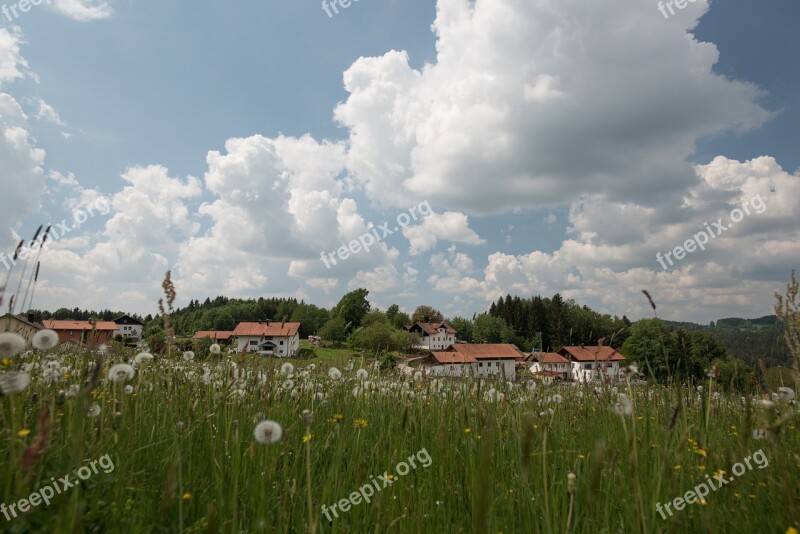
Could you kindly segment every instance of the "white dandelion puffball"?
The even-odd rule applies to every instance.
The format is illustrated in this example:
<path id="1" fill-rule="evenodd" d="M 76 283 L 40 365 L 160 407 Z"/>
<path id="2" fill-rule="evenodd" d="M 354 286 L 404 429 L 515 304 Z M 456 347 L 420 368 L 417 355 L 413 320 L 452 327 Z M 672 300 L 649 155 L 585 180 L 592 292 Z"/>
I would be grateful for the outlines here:
<path id="1" fill-rule="evenodd" d="M 363 380 L 367 378 L 368 377 L 368 373 L 365 369 L 361 368 L 356 372 L 356 376 L 358 379 Z"/>
<path id="2" fill-rule="evenodd" d="M 257 442 L 263 444 L 269 444 L 278 442 L 281 439 L 283 431 L 281 427 L 277 422 L 269 420 L 265 420 L 256 425 L 254 432 L 254 437 Z"/>
<path id="3" fill-rule="evenodd" d="M 283 375 L 291 375 L 294 371 L 294 367 L 292 364 L 287 362 L 281 365 L 280 372 Z"/>
<path id="4" fill-rule="evenodd" d="M 101 411 L 101 407 L 97 404 L 93 404 L 88 410 L 88 415 L 91 417 L 96 417 L 100 415 Z"/>
<path id="5" fill-rule="evenodd" d="M 220 354 L 221 350 L 220 345 L 216 344 L 212 344 L 209 348 L 209 352 L 212 354 Z"/>
<path id="6" fill-rule="evenodd" d="M 80 391 L 80 386 L 76 384 L 73 384 L 66 390 L 65 395 L 67 397 L 72 398 L 77 396 Z"/>
<path id="7" fill-rule="evenodd" d="M 97 353 L 102 355 L 106 355 L 108 352 L 108 346 L 105 344 L 101 344 L 97 349 Z"/>
<path id="8" fill-rule="evenodd" d="M 26 340 L 18 334 L 11 332 L 0 333 L 0 357 L 5 358 L 12 358 L 24 350 L 27 344 Z"/>
<path id="9" fill-rule="evenodd" d="M 312 363 L 307 368 L 308 371 L 314 371 L 316 369 L 316 365 Z"/>
<path id="10" fill-rule="evenodd" d="M 413 376 L 414 381 L 418 381 L 417 382 L 422 380 L 423 374 L 421 371 L 416 371 Z"/>
<path id="11" fill-rule="evenodd" d="M 59 339 L 58 335 L 55 331 L 48 329 L 44 329 L 35 333 L 32 339 L 32 346 L 37 349 L 46 350 L 56 347 L 59 343 Z"/>
<path id="12" fill-rule="evenodd" d="M 290 379 L 286 379 L 283 383 L 281 387 L 285 390 L 290 390 L 294 388 L 294 382 Z"/>
<path id="13" fill-rule="evenodd" d="M 134 357 L 134 364 L 139 365 L 146 361 L 152 361 L 154 358 L 152 354 L 147 352 L 143 352 L 138 354 Z"/>
<path id="14" fill-rule="evenodd" d="M 775 402 L 765 399 L 761 399 L 760 402 L 761 407 L 765 409 L 771 409 L 775 407 Z"/>
<path id="15" fill-rule="evenodd" d="M 183 353 L 183 359 L 186 361 L 190 361 L 194 360 L 196 354 L 192 351 L 187 351 Z"/>
<path id="16" fill-rule="evenodd" d="M 31 380 L 29 375 L 24 372 L 10 372 L 0 374 L 0 393 L 7 396 L 20 393 L 26 389 L 30 383 Z"/>
<path id="17" fill-rule="evenodd" d="M 131 365 L 125 364 L 116 364 L 109 369 L 108 377 L 110 381 L 117 382 L 124 382 L 133 378 L 135 374 L 135 369 Z"/>
<path id="18" fill-rule="evenodd" d="M 353 360 L 349 360 L 345 368 L 346 371 L 350 371 L 353 370 L 354 367 L 354 363 L 351 361 Z"/>
<path id="19" fill-rule="evenodd" d="M 620 394 L 618 401 L 613 408 L 615 413 L 620 416 L 628 416 L 632 414 L 633 408 L 632 402 L 630 400 L 625 394 Z"/>
<path id="20" fill-rule="evenodd" d="M 782 400 L 786 401 L 790 401 L 795 399 L 795 391 L 788 387 L 779 387 L 778 390 L 778 397 Z"/>
<path id="21" fill-rule="evenodd" d="M 126 385 L 123 390 L 125 394 L 127 394 L 129 395 L 133 393 L 134 389 L 131 385 Z"/>
<path id="22" fill-rule="evenodd" d="M 341 379 L 342 375 L 341 371 L 340 371 L 335 367 L 331 367 L 328 372 L 329 377 L 334 380 L 337 380 Z"/>

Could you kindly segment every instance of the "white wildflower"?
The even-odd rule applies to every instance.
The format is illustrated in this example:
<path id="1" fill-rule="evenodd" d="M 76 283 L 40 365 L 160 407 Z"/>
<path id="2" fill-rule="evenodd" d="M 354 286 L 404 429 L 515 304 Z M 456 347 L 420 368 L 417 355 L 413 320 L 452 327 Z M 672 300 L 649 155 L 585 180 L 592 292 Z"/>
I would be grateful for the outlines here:
<path id="1" fill-rule="evenodd" d="M 263 444 L 269 444 L 278 442 L 281 439 L 283 431 L 281 427 L 277 422 L 269 420 L 265 420 L 256 425 L 254 432 L 254 437 L 257 442 Z"/>
<path id="2" fill-rule="evenodd" d="M 0 358 L 12 358 L 24 350 L 27 343 L 25 339 L 18 334 L 11 332 L 0 333 Z"/>
<path id="3" fill-rule="evenodd" d="M 0 392 L 4 395 L 8 396 L 20 393 L 26 389 L 30 383 L 31 380 L 29 375 L 24 372 L 9 372 L 0 374 Z"/>
<path id="4" fill-rule="evenodd" d="M 59 344 L 59 336 L 55 331 L 48 329 L 44 329 L 35 333 L 32 339 L 32 346 L 37 349 L 46 350 L 53 348 Z"/>
<path id="5" fill-rule="evenodd" d="M 335 367 L 331 367 L 328 372 L 329 377 L 334 380 L 337 380 L 341 379 L 342 375 L 341 371 L 340 371 Z"/>
<path id="6" fill-rule="evenodd" d="M 135 369 L 131 365 L 125 364 L 117 364 L 109 368 L 108 379 L 114 382 L 124 382 L 133 378 L 135 374 Z"/>
<path id="7" fill-rule="evenodd" d="M 356 372 L 356 376 L 358 379 L 363 380 L 367 378 L 368 377 L 368 373 L 365 369 L 361 368 Z"/>
<path id="8" fill-rule="evenodd" d="M 614 405 L 613 409 L 616 414 L 620 416 L 628 416 L 632 414 L 633 408 L 632 402 L 630 400 L 625 394 L 620 394 L 618 398 L 618 402 Z"/>
<path id="9" fill-rule="evenodd" d="M 139 365 L 147 361 L 152 361 L 154 357 L 151 353 L 147 352 L 143 352 L 138 354 L 134 357 L 134 364 Z"/>
<path id="10" fill-rule="evenodd" d="M 794 390 L 788 387 L 779 387 L 778 390 L 778 395 L 781 400 L 786 401 L 790 401 L 795 399 L 795 394 Z"/>
<path id="11" fill-rule="evenodd" d="M 280 368 L 280 373 L 283 375 L 291 375 L 294 371 L 294 367 L 291 363 L 285 362 L 287 363 L 282 364 Z"/>
<path id="12" fill-rule="evenodd" d="M 194 360 L 196 354 L 192 351 L 187 351 L 183 353 L 183 359 L 186 361 L 190 361 Z"/>

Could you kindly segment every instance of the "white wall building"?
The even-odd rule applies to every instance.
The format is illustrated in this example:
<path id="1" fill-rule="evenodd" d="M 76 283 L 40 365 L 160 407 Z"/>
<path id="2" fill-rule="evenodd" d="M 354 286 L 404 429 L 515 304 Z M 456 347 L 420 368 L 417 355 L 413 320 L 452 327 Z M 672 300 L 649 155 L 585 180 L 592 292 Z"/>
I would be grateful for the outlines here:
<path id="1" fill-rule="evenodd" d="M 123 315 L 113 321 L 117 327 L 113 336 L 120 335 L 127 340 L 141 340 L 143 336 L 143 323 L 128 315 Z"/>
<path id="2" fill-rule="evenodd" d="M 279 357 L 292 357 L 299 348 L 299 333 L 300 323 L 280 322 L 244 322 L 238 324 L 233 333 L 235 337 L 237 352 L 242 353 L 255 353 L 263 355 L 273 355 Z"/>
<path id="3" fill-rule="evenodd" d="M 417 340 L 413 347 L 417 348 L 431 350 L 443 350 L 456 342 L 456 330 L 446 323 L 416 323 L 406 327 L 409 332 L 417 336 Z"/>
<path id="4" fill-rule="evenodd" d="M 452 344 L 443 351 L 436 351 L 423 362 L 423 368 L 427 374 L 440 376 L 487 378 L 496 378 L 510 380 L 516 380 L 516 361 L 521 360 L 526 356 L 514 345 L 510 344 Z"/>
<path id="5" fill-rule="evenodd" d="M 529 369 L 534 376 L 544 382 L 549 383 L 555 381 L 566 380 L 570 379 L 572 367 L 570 360 L 558 353 L 533 353 L 531 356 L 534 362 Z"/>
<path id="6" fill-rule="evenodd" d="M 571 362 L 570 376 L 571 380 L 585 383 L 590 382 L 599 382 L 612 383 L 620 381 L 623 377 L 620 362 L 624 361 L 625 357 L 611 347 L 603 346 L 571 346 L 560 349 L 559 353 Z"/>

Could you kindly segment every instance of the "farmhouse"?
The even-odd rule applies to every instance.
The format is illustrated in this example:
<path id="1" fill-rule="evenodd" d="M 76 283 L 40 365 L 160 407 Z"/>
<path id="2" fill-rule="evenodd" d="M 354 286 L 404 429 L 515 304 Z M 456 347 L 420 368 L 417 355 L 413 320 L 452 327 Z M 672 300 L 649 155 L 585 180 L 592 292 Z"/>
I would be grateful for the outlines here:
<path id="1" fill-rule="evenodd" d="M 552 353 L 547 352 L 543 353 L 532 353 L 531 356 L 533 363 L 529 368 L 534 377 L 539 379 L 546 383 L 568 380 L 571 375 L 572 364 L 569 359 L 557 353 Z"/>
<path id="2" fill-rule="evenodd" d="M 220 345 L 230 345 L 233 339 L 234 333 L 233 331 L 197 331 L 192 338 L 193 340 L 208 339 L 212 339 L 216 343 Z"/>
<path id="3" fill-rule="evenodd" d="M 143 323 L 128 315 L 124 315 L 114 320 L 114 324 L 118 325 L 114 335 L 121 335 L 126 340 L 138 340 L 142 339 L 143 329 Z"/>
<path id="4" fill-rule="evenodd" d="M 98 321 L 93 324 L 88 321 L 58 320 L 44 320 L 43 327 L 53 330 L 58 334 L 60 343 L 72 342 L 84 344 L 88 346 L 97 346 L 111 342 L 117 329 L 117 324 L 112 321 Z"/>
<path id="5" fill-rule="evenodd" d="M 42 329 L 41 325 L 36 324 L 31 317 L 26 318 L 21 315 L 14 315 L 7 313 L 0 317 L 0 332 L 13 332 L 22 336 L 26 341 L 30 343 L 35 333 Z"/>
<path id="6" fill-rule="evenodd" d="M 419 322 L 405 327 L 409 332 L 417 336 L 416 342 L 413 347 L 428 350 L 443 350 L 456 342 L 456 330 L 446 323 L 423 323 Z"/>
<path id="7" fill-rule="evenodd" d="M 571 367 L 570 379 L 580 382 L 591 382 L 595 381 L 608 382 L 615 382 L 621 380 L 621 371 L 620 362 L 625 360 L 624 356 L 609 346 L 566 346 L 559 350 L 559 354 L 569 360 Z"/>
<path id="8" fill-rule="evenodd" d="M 292 357 L 299 348 L 299 322 L 245 322 L 239 323 L 233 333 L 236 339 L 238 353 L 256 353 L 264 355 L 274 355 L 280 357 Z"/>
<path id="9" fill-rule="evenodd" d="M 480 378 L 501 378 L 509 380 L 516 380 L 516 374 L 515 364 L 517 360 L 522 359 L 525 355 L 513 344 L 466 344 L 460 343 L 451 345 L 442 351 L 435 351 L 421 363 L 427 374 L 442 376 L 464 377 L 469 376 Z"/>

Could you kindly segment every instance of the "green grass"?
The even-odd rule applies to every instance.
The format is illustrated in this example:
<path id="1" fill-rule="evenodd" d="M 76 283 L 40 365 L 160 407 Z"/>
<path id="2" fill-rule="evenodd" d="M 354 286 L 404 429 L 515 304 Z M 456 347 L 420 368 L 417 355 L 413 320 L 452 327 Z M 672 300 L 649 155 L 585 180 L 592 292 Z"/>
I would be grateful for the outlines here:
<path id="1" fill-rule="evenodd" d="M 320 348 L 317 359 L 297 364 L 289 390 L 279 368 L 286 360 L 241 358 L 236 377 L 225 359 L 190 362 L 162 360 L 139 366 L 130 396 L 104 378 L 89 396 L 85 384 L 88 354 L 60 354 L 57 360 L 66 368 L 57 384 L 42 383 L 42 369 L 31 369 L 32 385 L 15 397 L 0 397 L 2 502 L 7 505 L 105 455 L 112 457 L 115 470 L 94 475 L 82 484 L 8 523 L 0 514 L 0 530 L 11 532 L 540 532 L 785 532 L 790 525 L 800 529 L 800 438 L 797 407 L 780 401 L 774 409 L 765 409 L 724 394 L 716 398 L 711 383 L 701 395 L 692 390 L 656 387 L 628 391 L 634 403 L 632 416 L 618 416 L 613 409 L 618 397 L 612 390 L 564 386 L 527 389 L 524 384 L 463 381 L 403 382 L 393 374 L 381 375 L 371 369 L 363 392 L 354 370 L 344 371 L 351 351 Z M 654 507 L 682 495 L 719 469 L 726 470 L 761 449 L 770 465 L 752 470 L 706 497 L 707 505 L 693 504 L 664 521 Z M 396 465 L 423 449 L 430 455 L 431 465 L 414 469 L 366 502 L 328 522 L 319 510 L 323 504 L 330 506 L 386 472 L 397 475 Z M 42 409 L 51 428 L 47 448 L 31 470 L 22 469 L 22 456 L 41 430 L 37 422 Z M 253 427 L 264 418 L 279 422 L 285 431 L 280 442 L 267 446 L 254 441 Z M 783 420 L 779 432 L 770 439 L 754 440 L 752 431 Z M 339 382 L 330 381 L 325 368 L 334 364 L 345 374 Z M 41 364 L 50 357 L 39 354 L 11 363 Z M 81 395 L 68 398 L 59 393 L 81 383 Z M 102 407 L 99 417 L 86 416 L 86 408 L 94 403 Z M 303 424 L 302 410 L 314 413 L 310 429 Z M 575 493 L 569 493 L 568 473 L 575 473 Z M 210 379 L 203 381 L 203 364 L 211 367 Z M 105 368 L 124 357 L 110 356 Z M 362 429 L 354 424 L 359 418 L 367 422 Z M 488 395 L 489 387 L 504 396 Z"/>

